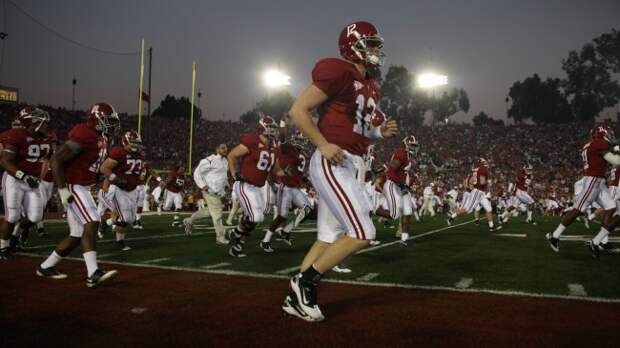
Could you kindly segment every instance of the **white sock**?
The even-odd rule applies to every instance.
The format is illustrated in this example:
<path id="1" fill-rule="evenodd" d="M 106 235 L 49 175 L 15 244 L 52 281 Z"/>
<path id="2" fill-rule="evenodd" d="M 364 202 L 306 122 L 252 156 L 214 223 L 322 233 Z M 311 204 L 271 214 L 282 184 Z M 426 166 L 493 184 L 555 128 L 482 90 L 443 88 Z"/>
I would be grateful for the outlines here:
<path id="1" fill-rule="evenodd" d="M 284 232 L 289 233 L 292 231 L 295 226 L 295 225 L 294 221 L 292 221 L 288 223 L 283 229 Z"/>
<path id="2" fill-rule="evenodd" d="M 453 219 L 457 217 L 457 213 L 455 212 L 456 213 L 452 213 L 450 217 Z"/>
<path id="3" fill-rule="evenodd" d="M 405 232 L 406 233 L 401 233 L 401 240 L 403 241 L 407 241 L 409 237 L 409 234 Z"/>
<path id="4" fill-rule="evenodd" d="M 567 227 L 562 224 L 560 224 L 553 233 L 553 238 L 559 238 L 565 230 L 566 228 Z"/>
<path id="5" fill-rule="evenodd" d="M 533 212 L 531 211 L 527 211 L 527 220 L 531 221 L 532 220 L 532 216 Z"/>
<path id="6" fill-rule="evenodd" d="M 2 239 L 0 241 L 0 249 L 8 248 L 10 245 L 10 240 L 6 240 Z"/>
<path id="7" fill-rule="evenodd" d="M 601 240 L 601 244 L 607 244 L 609 241 L 609 234 L 608 234 Z"/>
<path id="8" fill-rule="evenodd" d="M 113 220 L 110 218 L 105 221 L 108 226 L 112 226 L 113 224 Z"/>
<path id="9" fill-rule="evenodd" d="M 416 220 L 416 221 L 420 221 L 420 219 L 419 215 L 417 211 L 414 211 L 414 216 Z"/>
<path id="10" fill-rule="evenodd" d="M 125 233 L 123 233 L 117 232 L 116 235 L 116 241 L 120 241 L 125 239 Z"/>
<path id="11" fill-rule="evenodd" d="M 489 220 L 488 223 L 489 227 L 491 228 L 495 227 L 494 226 L 493 220 Z"/>
<path id="12" fill-rule="evenodd" d="M 56 265 L 62 260 L 62 256 L 61 256 L 55 251 L 53 251 L 50 255 L 40 266 L 40 267 L 45 269 L 46 268 L 54 267 Z"/>
<path id="13" fill-rule="evenodd" d="M 587 219 L 591 221 L 596 217 L 596 214 L 594 213 L 592 213 L 588 215 Z"/>
<path id="14" fill-rule="evenodd" d="M 174 219 L 174 221 L 178 221 L 179 219 L 179 215 L 177 214 L 175 214 Z"/>
<path id="15" fill-rule="evenodd" d="M 609 235 L 609 231 L 606 228 L 602 227 L 600 231 L 592 240 L 595 245 L 600 245 L 603 239 Z"/>
<path id="16" fill-rule="evenodd" d="M 37 224 L 37 228 L 39 229 L 43 229 L 44 227 L 44 223 L 43 221 L 39 221 Z"/>
<path id="17" fill-rule="evenodd" d="M 89 251 L 85 253 L 83 253 L 83 257 L 86 264 L 87 270 L 87 276 L 89 277 L 98 269 L 97 260 L 97 255 L 96 251 Z"/>
<path id="18" fill-rule="evenodd" d="M 271 238 L 273 234 L 273 232 L 269 230 L 266 230 L 265 235 L 262 241 L 266 243 L 270 242 Z"/>
<path id="19" fill-rule="evenodd" d="M 140 221 L 141 219 L 141 215 L 140 213 L 136 213 L 135 217 L 136 215 L 135 221 Z"/>

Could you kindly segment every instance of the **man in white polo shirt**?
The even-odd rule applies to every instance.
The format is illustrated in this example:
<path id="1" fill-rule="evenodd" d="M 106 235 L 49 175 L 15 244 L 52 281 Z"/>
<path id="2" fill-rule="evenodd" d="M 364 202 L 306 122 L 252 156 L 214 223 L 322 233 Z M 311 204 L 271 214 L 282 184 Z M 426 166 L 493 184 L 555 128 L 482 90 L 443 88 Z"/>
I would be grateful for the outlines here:
<path id="1" fill-rule="evenodd" d="M 198 209 L 192 216 L 184 220 L 186 235 L 190 235 L 192 232 L 193 224 L 195 220 L 211 216 L 216 232 L 216 243 L 224 245 L 229 244 L 225 236 L 225 231 L 222 219 L 222 204 L 221 199 L 225 194 L 225 189 L 228 184 L 228 162 L 226 157 L 228 150 L 226 144 L 219 144 L 216 148 L 216 153 L 200 161 L 193 174 L 194 182 L 202 191 L 206 207 L 202 209 Z"/>

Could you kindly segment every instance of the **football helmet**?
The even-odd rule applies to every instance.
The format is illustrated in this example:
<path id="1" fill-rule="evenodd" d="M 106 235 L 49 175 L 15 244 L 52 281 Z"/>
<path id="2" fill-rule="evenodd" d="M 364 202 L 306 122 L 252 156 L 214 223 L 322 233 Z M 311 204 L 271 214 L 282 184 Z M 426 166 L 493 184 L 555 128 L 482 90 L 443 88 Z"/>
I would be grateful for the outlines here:
<path id="1" fill-rule="evenodd" d="M 403 143 L 407 152 L 411 155 L 413 155 L 417 154 L 419 147 L 419 143 L 418 143 L 416 138 L 412 135 L 408 135 L 403 139 Z"/>
<path id="2" fill-rule="evenodd" d="M 383 65 L 384 55 L 382 51 L 384 41 L 375 26 L 369 22 L 359 21 L 347 25 L 341 32 L 339 38 L 339 49 L 342 57 L 350 61 L 357 63 L 362 63 L 368 66 L 379 66 Z"/>
<path id="3" fill-rule="evenodd" d="M 293 134 L 290 139 L 290 144 L 296 148 L 300 150 L 305 150 L 308 144 L 308 139 L 298 130 L 296 130 Z"/>
<path id="4" fill-rule="evenodd" d="M 11 128 L 18 128 L 22 127 L 20 121 L 19 122 L 19 117 L 15 117 L 11 122 Z"/>
<path id="5" fill-rule="evenodd" d="M 27 106 L 21 110 L 16 118 L 17 124 L 18 127 L 22 127 L 30 130 L 34 132 L 34 133 L 45 132 L 46 128 L 42 129 L 43 125 L 47 125 L 50 121 L 50 117 L 49 113 L 41 109 L 31 106 Z"/>
<path id="6" fill-rule="evenodd" d="M 528 174 L 528 175 L 532 173 L 533 172 L 533 168 L 531 164 L 529 163 L 525 163 L 523 166 L 523 168 L 526 174 Z"/>
<path id="7" fill-rule="evenodd" d="M 372 127 L 379 127 L 386 121 L 386 117 L 384 113 L 380 110 L 376 108 L 371 119 L 371 123 Z"/>
<path id="8" fill-rule="evenodd" d="M 276 138 L 278 135 L 279 128 L 275 122 L 275 120 L 270 116 L 266 115 L 261 117 L 258 123 L 257 128 L 257 133 L 263 135 L 272 140 Z"/>
<path id="9" fill-rule="evenodd" d="M 478 166 L 481 166 L 488 167 L 489 165 L 488 161 L 485 158 L 481 157 L 478 160 Z"/>
<path id="10" fill-rule="evenodd" d="M 141 137 L 137 132 L 133 130 L 126 131 L 122 138 L 122 146 L 130 152 L 135 153 L 139 152 L 142 148 L 142 142 Z"/>
<path id="11" fill-rule="evenodd" d="M 612 142 L 614 139 L 614 132 L 612 128 L 608 125 L 603 124 L 601 125 L 596 125 L 592 128 L 591 133 L 592 138 L 601 138 L 608 142 Z"/>
<path id="12" fill-rule="evenodd" d="M 114 109 L 113 106 L 107 103 L 102 102 L 94 104 L 88 112 L 87 115 L 88 122 L 94 124 L 96 130 L 106 135 L 116 135 L 120 130 L 120 120 L 118 115 Z"/>

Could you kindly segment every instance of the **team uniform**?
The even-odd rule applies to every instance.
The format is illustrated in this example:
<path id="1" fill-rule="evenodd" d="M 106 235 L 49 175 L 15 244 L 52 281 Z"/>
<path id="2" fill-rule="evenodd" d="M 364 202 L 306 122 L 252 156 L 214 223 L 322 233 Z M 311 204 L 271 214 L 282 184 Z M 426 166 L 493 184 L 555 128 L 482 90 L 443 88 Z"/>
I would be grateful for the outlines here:
<path id="1" fill-rule="evenodd" d="M 302 209 L 310 205 L 310 203 L 301 189 L 303 183 L 302 178 L 306 165 L 307 161 L 306 157 L 293 146 L 284 143 L 276 152 L 276 157 L 281 168 L 285 169 L 290 167 L 290 175 L 282 176 L 276 176 L 277 187 L 276 202 L 278 215 L 284 218 L 288 216 L 291 206 Z"/>
<path id="2" fill-rule="evenodd" d="M 171 170 L 168 175 L 171 180 L 166 186 L 164 192 L 164 199 L 163 210 L 166 211 L 170 210 L 174 207 L 175 210 L 179 210 L 182 209 L 182 196 L 181 192 L 185 184 L 185 179 L 184 174 L 178 175 L 176 170 Z"/>
<path id="3" fill-rule="evenodd" d="M 582 148 L 581 154 L 584 162 L 584 176 L 576 183 L 575 192 L 575 199 L 573 207 L 581 212 L 585 212 L 591 204 L 596 203 L 605 210 L 615 209 L 616 205 L 607 188 L 605 174 L 607 167 L 607 163 L 603 157 L 603 154 L 611 150 L 608 142 L 601 138 L 594 138 Z"/>
<path id="4" fill-rule="evenodd" d="M 532 174 L 528 174 L 524 169 L 518 171 L 514 185 L 514 188 L 512 192 L 512 197 L 511 206 L 517 209 L 520 204 L 530 205 L 534 203 L 534 200 L 529 193 L 529 188 L 531 185 L 533 178 Z"/>
<path id="5" fill-rule="evenodd" d="M 463 207 L 463 209 L 470 213 L 474 211 L 479 205 L 487 212 L 492 212 L 492 205 L 487 197 L 488 183 L 490 179 L 488 169 L 485 165 L 480 165 L 472 171 L 470 179 L 473 186 L 473 188 L 469 194 L 468 200 Z M 484 184 L 481 183 L 481 178 L 486 177 L 486 183 Z"/>
<path id="6" fill-rule="evenodd" d="M 5 220 L 9 223 L 14 224 L 20 219 L 23 212 L 30 222 L 36 223 L 42 220 L 44 210 L 49 196 L 42 186 L 35 188 L 30 187 L 27 183 L 17 178 L 5 171 L 2 176 L 2 187 L 5 210 Z M 32 135 L 24 128 L 12 128 L 0 134 L 0 140 L 3 144 L 4 149 L 9 146 L 15 148 L 15 156 L 13 162 L 19 170 L 25 174 L 37 178 L 41 177 L 41 171 L 42 162 L 50 157 L 53 143 L 51 137 L 39 137 Z"/>
<path id="7" fill-rule="evenodd" d="M 395 220 L 400 218 L 402 214 L 405 216 L 412 215 L 412 207 L 410 194 L 407 185 L 407 173 L 411 166 L 411 163 L 406 149 L 401 147 L 393 151 L 392 160 L 398 160 L 401 164 L 396 168 L 388 167 L 386 174 L 387 181 L 384 183 L 383 192 L 386 204 L 391 217 Z"/>
<path id="8" fill-rule="evenodd" d="M 124 146 L 118 145 L 111 149 L 108 157 L 112 159 L 118 163 L 113 170 L 114 175 L 118 178 L 116 182 L 123 182 L 124 186 L 120 187 L 115 184 L 111 184 L 108 188 L 107 192 L 103 194 L 103 202 L 108 208 L 116 213 L 116 223 L 124 225 L 133 223 L 135 219 L 135 214 L 138 202 L 138 192 L 137 188 L 140 182 L 140 176 L 143 170 L 144 156 L 142 152 L 132 153 L 126 150 Z"/>
<path id="9" fill-rule="evenodd" d="M 274 148 L 270 145 L 266 145 L 261 142 L 258 134 L 254 133 L 249 133 L 242 136 L 240 143 L 244 145 L 250 152 L 241 159 L 240 176 L 242 181 L 236 181 L 233 186 L 233 190 L 247 219 L 253 223 L 259 223 L 263 221 L 268 207 L 267 195 L 272 193 L 270 186 L 267 182 L 267 178 L 275 162 L 275 155 Z"/>
<path id="10" fill-rule="evenodd" d="M 354 238 L 371 240 L 375 239 L 375 228 L 369 214 L 371 209 L 365 196 L 363 185 L 357 180 L 355 163 L 364 162 L 359 158 L 366 154 L 372 138 L 380 138 L 380 129 L 373 125 L 373 117 L 380 94 L 379 85 L 374 79 L 363 77 L 352 63 L 340 59 L 328 58 L 318 62 L 312 72 L 313 84 L 324 92 L 330 98 L 318 108 L 319 118 L 317 126 L 329 143 L 336 144 L 345 151 L 345 159 L 340 165 L 334 165 L 324 158 L 318 150 L 312 155 L 309 168 L 310 180 L 320 196 L 318 207 L 318 240 L 328 243 L 334 243 L 343 233 Z"/>

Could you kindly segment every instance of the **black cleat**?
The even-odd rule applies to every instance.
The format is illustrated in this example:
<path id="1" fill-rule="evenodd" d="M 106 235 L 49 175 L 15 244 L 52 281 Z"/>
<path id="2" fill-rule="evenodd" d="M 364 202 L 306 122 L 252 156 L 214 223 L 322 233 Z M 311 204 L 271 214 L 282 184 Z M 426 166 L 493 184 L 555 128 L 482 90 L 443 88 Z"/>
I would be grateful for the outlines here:
<path id="1" fill-rule="evenodd" d="M 127 245 L 125 241 L 123 240 L 119 240 L 116 242 L 118 247 L 121 251 L 127 251 L 131 250 L 131 247 Z"/>
<path id="2" fill-rule="evenodd" d="M 9 247 L 4 248 L 0 249 L 0 260 L 7 260 L 9 259 L 11 255 L 11 251 Z"/>
<path id="3" fill-rule="evenodd" d="M 38 229 L 37 230 L 37 231 L 39 238 L 45 238 L 49 236 L 45 228 L 40 228 Z"/>
<path id="4" fill-rule="evenodd" d="M 591 240 L 585 243 L 593 258 L 599 258 L 600 256 L 600 249 L 599 245 L 593 244 L 595 243 Z"/>
<path id="5" fill-rule="evenodd" d="M 305 321 L 314 322 L 315 320 L 309 317 L 301 308 L 294 293 L 290 293 L 292 294 L 287 295 L 282 306 L 283 311 L 290 315 L 295 316 Z"/>
<path id="6" fill-rule="evenodd" d="M 106 271 L 99 269 L 97 269 L 91 276 L 87 278 L 86 282 L 86 286 L 90 288 L 96 287 L 97 286 L 105 281 L 110 279 L 115 276 L 118 272 L 117 270 Z"/>
<path id="7" fill-rule="evenodd" d="M 43 268 L 39 266 L 36 272 L 36 275 L 42 277 L 53 279 L 63 279 L 67 278 L 67 275 L 59 272 L 60 271 L 57 271 L 55 267 Z"/>
<path id="8" fill-rule="evenodd" d="M 558 252 L 559 252 L 559 239 L 552 236 L 552 234 L 548 233 L 546 234 L 546 238 L 549 244 L 553 251 Z"/>
<path id="9" fill-rule="evenodd" d="M 602 251 L 604 251 L 609 254 L 616 254 L 620 253 L 620 248 L 617 248 L 614 244 L 607 242 L 609 243 L 603 243 L 599 244 L 599 249 Z"/>
<path id="10" fill-rule="evenodd" d="M 272 247 L 271 242 L 265 242 L 261 241 L 260 243 L 260 247 L 267 253 L 273 253 L 274 251 L 274 249 Z"/>

